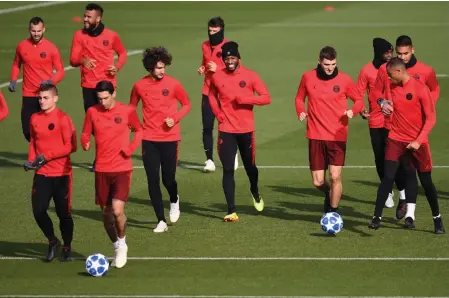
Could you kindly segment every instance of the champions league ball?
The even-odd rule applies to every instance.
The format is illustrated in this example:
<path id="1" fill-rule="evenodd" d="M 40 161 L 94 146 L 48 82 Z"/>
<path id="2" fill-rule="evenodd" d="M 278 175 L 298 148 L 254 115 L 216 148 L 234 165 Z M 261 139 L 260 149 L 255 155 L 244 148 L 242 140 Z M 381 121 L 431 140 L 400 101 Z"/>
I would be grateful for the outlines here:
<path id="1" fill-rule="evenodd" d="M 320 222 L 322 230 L 327 233 L 332 234 L 336 234 L 342 230 L 343 228 L 343 220 L 341 216 L 338 213 L 334 212 L 330 212 L 323 215 Z"/>
<path id="2" fill-rule="evenodd" d="M 87 272 L 92 276 L 96 277 L 100 277 L 106 274 L 109 268 L 109 262 L 107 258 L 103 255 L 98 253 L 96 254 L 90 255 L 86 260 L 86 262 L 85 267 Z"/>

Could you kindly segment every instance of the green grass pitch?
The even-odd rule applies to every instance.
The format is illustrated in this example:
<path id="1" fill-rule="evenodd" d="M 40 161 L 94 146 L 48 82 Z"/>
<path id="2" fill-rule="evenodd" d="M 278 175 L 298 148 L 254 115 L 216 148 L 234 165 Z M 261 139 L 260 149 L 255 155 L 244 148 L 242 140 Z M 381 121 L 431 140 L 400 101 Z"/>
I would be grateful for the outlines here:
<path id="1" fill-rule="evenodd" d="M 434 67 L 441 85 L 441 96 L 438 102 L 437 124 L 430 137 L 435 168 L 433 178 L 438 191 L 443 218 L 449 221 L 449 143 L 447 135 L 449 103 L 449 65 L 446 60 L 449 43 L 449 4 L 445 2 L 349 2 L 105 2 L 104 24 L 119 33 L 128 51 L 138 51 L 150 46 L 164 45 L 175 57 L 167 72 L 182 82 L 193 104 L 192 110 L 182 122 L 181 165 L 177 174 L 181 204 L 181 219 L 165 233 L 157 236 L 152 231 L 156 223 L 149 199 L 139 148 L 134 157 L 135 169 L 129 203 L 126 210 L 128 217 L 127 236 L 130 260 L 124 269 L 111 268 L 106 277 L 96 278 L 86 276 L 82 258 L 97 252 L 111 256 L 113 251 L 102 225 L 99 211 L 94 204 L 93 174 L 82 168 L 74 169 L 73 213 L 75 224 L 73 248 L 77 261 L 65 264 L 56 261 L 48 265 L 36 259 L 46 251 L 46 241 L 32 218 L 30 199 L 32 176 L 21 168 L 28 149 L 21 132 L 20 115 L 21 92 L 11 93 L 2 88 L 10 108 L 10 115 L 0 126 L 0 296 L 17 295 L 25 297 L 42 296 L 81 295 L 96 297 L 112 295 L 134 297 L 223 295 L 282 296 L 449 296 L 449 264 L 448 235 L 434 235 L 430 210 L 423 194 L 418 197 L 416 230 L 405 230 L 394 217 L 394 209 L 385 209 L 383 228 L 374 232 L 367 228 L 373 209 L 378 182 L 370 144 L 367 123 L 359 117 L 350 121 L 347 160 L 348 167 L 343 170 L 343 196 L 340 211 L 345 223 L 344 230 L 336 237 L 326 237 L 319 227 L 323 199 L 313 187 L 308 169 L 308 152 L 304 125 L 296 119 L 294 99 L 302 73 L 316 66 L 319 49 L 327 44 L 337 48 L 339 68 L 355 80 L 361 67 L 373 58 L 372 39 L 381 36 L 393 43 L 398 35 L 409 34 L 414 41 L 417 58 Z M 227 208 L 221 186 L 221 171 L 206 175 L 199 169 L 205 161 L 201 139 L 201 96 L 202 78 L 195 73 L 201 61 L 201 44 L 206 38 L 207 20 L 214 15 L 221 15 L 226 23 L 226 38 L 238 41 L 244 65 L 258 72 L 269 88 L 274 102 L 269 106 L 256 108 L 257 162 L 260 166 L 260 189 L 265 201 L 265 211 L 258 215 L 252 206 L 247 178 L 243 169 L 236 172 L 236 203 L 241 222 L 234 224 L 222 223 Z M 85 3 L 77 2 L 12 12 L 5 9 L 31 4 L 1 2 L 0 84 L 8 81 L 16 44 L 27 36 L 27 21 L 36 14 L 46 20 L 46 36 L 58 46 L 67 66 L 72 35 L 83 24 L 71 22 L 73 17 L 82 16 Z M 60 107 L 71 115 L 80 135 L 84 115 L 78 69 L 68 71 L 60 86 Z M 146 74 L 139 54 L 133 54 L 119 75 L 118 99 L 127 103 L 132 84 Z M 94 153 L 80 150 L 72 156 L 77 165 L 90 164 Z M 58 232 L 57 219 L 52 206 L 50 213 Z M 334 5 L 332 12 L 324 9 L 328 4 Z M 164 189 L 164 198 L 168 209 L 167 195 Z"/>

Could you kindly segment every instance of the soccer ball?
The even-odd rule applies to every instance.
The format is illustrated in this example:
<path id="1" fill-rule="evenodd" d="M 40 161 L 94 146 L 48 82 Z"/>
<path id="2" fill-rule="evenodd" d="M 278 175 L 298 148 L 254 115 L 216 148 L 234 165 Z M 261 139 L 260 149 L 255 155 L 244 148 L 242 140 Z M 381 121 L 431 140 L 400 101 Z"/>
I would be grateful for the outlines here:
<path id="1" fill-rule="evenodd" d="M 96 254 L 91 255 L 86 259 L 86 263 L 85 266 L 86 270 L 91 276 L 98 277 L 105 275 L 109 268 L 109 262 L 107 258 L 103 255 L 98 253 Z"/>
<path id="2" fill-rule="evenodd" d="M 329 212 L 325 214 L 322 217 L 320 222 L 322 230 L 330 234 L 336 234 L 342 230 L 343 228 L 343 220 L 341 216 L 338 213 L 334 212 Z"/>

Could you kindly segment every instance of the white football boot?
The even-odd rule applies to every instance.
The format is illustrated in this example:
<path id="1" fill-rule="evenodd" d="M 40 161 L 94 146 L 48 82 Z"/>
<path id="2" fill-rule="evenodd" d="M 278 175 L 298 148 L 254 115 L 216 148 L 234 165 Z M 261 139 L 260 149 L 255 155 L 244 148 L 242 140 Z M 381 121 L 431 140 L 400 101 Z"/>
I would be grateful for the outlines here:
<path id="1" fill-rule="evenodd" d="M 168 227 L 166 223 L 165 222 L 161 220 L 153 231 L 156 233 L 162 233 L 168 231 Z"/>
<path id="2" fill-rule="evenodd" d="M 209 159 L 205 163 L 204 172 L 208 173 L 209 172 L 214 172 L 216 169 L 216 167 L 213 161 Z"/>
<path id="3" fill-rule="evenodd" d="M 395 206 L 393 198 L 394 196 L 394 192 L 391 192 L 388 196 L 388 198 L 385 204 L 385 207 L 390 208 L 394 207 Z"/>
<path id="4" fill-rule="evenodd" d="M 170 221 L 173 223 L 177 222 L 180 216 L 180 211 L 179 198 L 179 194 L 177 197 L 178 199 L 176 203 L 170 203 L 170 211 L 169 213 Z"/>

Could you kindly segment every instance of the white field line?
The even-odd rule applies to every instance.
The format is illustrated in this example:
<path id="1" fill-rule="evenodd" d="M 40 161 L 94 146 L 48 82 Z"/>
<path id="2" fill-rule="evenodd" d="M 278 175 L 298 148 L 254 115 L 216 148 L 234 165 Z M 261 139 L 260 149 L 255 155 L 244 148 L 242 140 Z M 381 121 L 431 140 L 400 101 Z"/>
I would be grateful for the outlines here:
<path id="1" fill-rule="evenodd" d="M 292 297 L 299 298 L 344 298 L 348 297 L 353 298 L 423 298 L 423 296 L 243 296 L 221 295 L 35 295 L 0 295 L 0 298 L 30 298 L 28 297 L 37 298 L 53 297 L 70 298 L 135 298 L 259 298 L 257 297 L 264 298 L 294 298 Z M 446 297 L 438 297 L 436 296 L 432 298 L 448 298 Z"/>
<path id="2" fill-rule="evenodd" d="M 128 56 L 131 56 L 143 53 L 143 50 L 132 50 L 128 51 Z M 3 88 L 9 86 L 9 82 L 5 82 L 0 84 L 0 88 Z M 64 67 L 65 72 L 66 71 L 70 70 L 75 69 L 75 68 L 71 66 L 68 66 Z M 23 78 L 21 78 L 17 80 L 17 83 L 19 83 L 23 82 Z"/>
<path id="3" fill-rule="evenodd" d="M 413 262 L 418 261 L 449 261 L 449 257 L 408 257 L 410 258 L 404 257 L 128 257 L 128 260 L 158 261 L 160 260 L 173 261 L 409 261 Z M 0 260 L 26 260 L 30 261 L 37 260 L 41 260 L 41 257 L 18 257 L 0 256 Z M 75 260 L 86 260 L 82 257 L 74 257 Z"/>
<path id="4" fill-rule="evenodd" d="M 21 11 L 24 11 L 37 8 L 52 6 L 68 3 L 70 1 L 52 1 L 50 2 L 42 2 L 40 3 L 27 5 L 15 7 L 4 9 L 0 9 L 0 15 L 3 15 Z"/>

